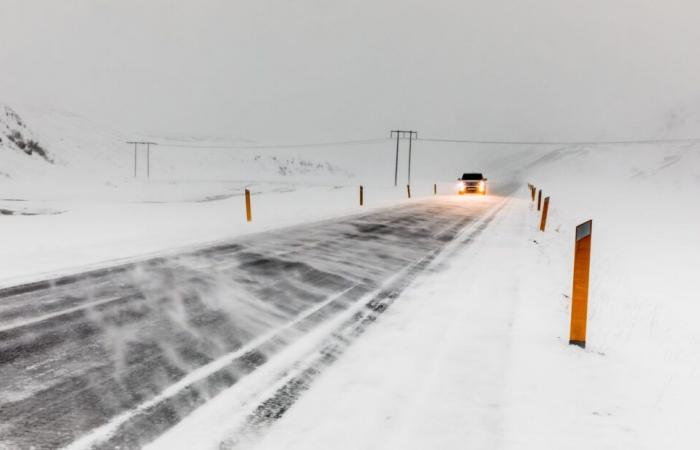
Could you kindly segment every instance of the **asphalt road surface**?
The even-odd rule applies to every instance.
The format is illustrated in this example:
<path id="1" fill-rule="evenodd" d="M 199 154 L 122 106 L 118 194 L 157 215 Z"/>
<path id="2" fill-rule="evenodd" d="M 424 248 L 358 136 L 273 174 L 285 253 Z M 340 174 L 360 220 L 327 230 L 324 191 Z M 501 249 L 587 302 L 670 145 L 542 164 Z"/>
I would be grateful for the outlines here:
<path id="1" fill-rule="evenodd" d="M 261 366 L 292 341 L 402 274 L 395 282 L 404 286 L 467 225 L 480 220 L 500 202 L 495 198 L 465 197 L 424 200 L 358 215 L 252 235 L 209 248 L 0 290 L 0 448 L 60 448 L 132 411 L 95 448 L 137 448 L 154 439 L 206 401 Z M 222 360 L 227 355 L 235 355 L 173 395 L 163 396 L 169 387 L 187 381 L 188 374 Z M 270 413 L 270 404 L 262 405 L 258 417 L 280 414 L 279 401 Z M 388 305 L 374 302 L 373 309 Z"/>

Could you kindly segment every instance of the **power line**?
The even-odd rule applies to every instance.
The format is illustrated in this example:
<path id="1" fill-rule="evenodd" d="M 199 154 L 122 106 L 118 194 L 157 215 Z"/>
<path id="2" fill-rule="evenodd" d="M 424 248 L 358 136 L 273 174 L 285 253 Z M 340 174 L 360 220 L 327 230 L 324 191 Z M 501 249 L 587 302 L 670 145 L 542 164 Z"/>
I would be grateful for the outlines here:
<path id="1" fill-rule="evenodd" d="M 496 145 L 544 145 L 542 146 L 554 145 L 558 146 L 563 145 L 623 145 L 646 144 L 681 143 L 700 143 L 700 138 L 657 139 L 639 140 L 600 141 L 513 141 L 491 140 L 465 139 L 424 138 L 416 138 L 417 141 L 441 143 L 462 143 L 473 144 Z"/>
<path id="2" fill-rule="evenodd" d="M 493 145 L 610 145 L 656 144 L 673 143 L 700 143 L 700 138 L 651 139 L 629 140 L 577 141 L 536 141 L 514 140 L 497 140 L 466 138 L 419 138 L 415 136 L 409 136 L 416 141 L 439 143 L 457 143 Z M 150 144 L 156 144 L 163 148 L 182 148 L 205 149 L 251 150 L 284 149 L 361 145 L 385 142 L 394 139 L 394 134 L 389 138 L 374 138 L 338 141 L 284 144 L 250 145 L 219 145 L 154 142 Z M 408 131 L 406 136 L 402 135 L 401 138 L 409 137 Z"/>
<path id="3" fill-rule="evenodd" d="M 319 147 L 342 146 L 360 145 L 384 142 L 389 138 L 372 138 L 370 139 L 349 140 L 343 141 L 306 143 L 286 144 L 260 145 L 208 145 L 186 144 L 162 143 L 158 143 L 159 147 L 188 148 L 215 149 L 245 150 L 284 149 Z"/>

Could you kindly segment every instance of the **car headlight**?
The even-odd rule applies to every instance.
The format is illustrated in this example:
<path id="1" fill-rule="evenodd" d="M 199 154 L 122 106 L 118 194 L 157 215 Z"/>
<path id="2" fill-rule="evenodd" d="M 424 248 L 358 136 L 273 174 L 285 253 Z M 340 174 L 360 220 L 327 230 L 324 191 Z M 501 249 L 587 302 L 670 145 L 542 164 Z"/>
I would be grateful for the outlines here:
<path id="1" fill-rule="evenodd" d="M 478 187 L 480 192 L 483 192 L 485 188 L 485 183 L 484 181 L 480 181 Z"/>

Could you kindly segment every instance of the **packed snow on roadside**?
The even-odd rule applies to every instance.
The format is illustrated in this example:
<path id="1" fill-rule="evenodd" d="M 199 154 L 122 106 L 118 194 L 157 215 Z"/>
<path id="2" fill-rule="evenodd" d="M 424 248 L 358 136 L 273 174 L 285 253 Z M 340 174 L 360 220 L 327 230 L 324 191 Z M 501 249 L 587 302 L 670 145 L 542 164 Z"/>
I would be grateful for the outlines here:
<path id="1" fill-rule="evenodd" d="M 529 179 L 552 198 L 548 228 L 544 234 L 537 229 L 540 217 L 525 187 L 504 205 L 490 226 L 469 245 L 457 245 L 403 295 L 280 419 L 245 442 L 244 448 L 271 449 L 576 448 L 693 448 L 698 439 L 694 407 L 700 400 L 697 378 L 700 361 L 695 318 L 700 312 L 694 287 L 700 263 L 700 213 L 692 200 L 700 184 L 700 148 L 671 146 L 622 148 L 567 148 L 553 151 L 527 169 Z M 594 220 L 588 337 L 586 350 L 568 344 L 574 227 L 589 218 Z M 153 444 L 172 443 L 177 432 L 202 448 L 218 448 L 225 436 L 211 432 L 205 415 L 191 418 Z M 217 402 L 228 402 L 218 410 L 231 410 L 232 393 L 223 394 L 208 405 L 215 412 Z M 255 403 L 250 400 L 230 422 L 230 433 L 236 433 L 236 424 Z"/>

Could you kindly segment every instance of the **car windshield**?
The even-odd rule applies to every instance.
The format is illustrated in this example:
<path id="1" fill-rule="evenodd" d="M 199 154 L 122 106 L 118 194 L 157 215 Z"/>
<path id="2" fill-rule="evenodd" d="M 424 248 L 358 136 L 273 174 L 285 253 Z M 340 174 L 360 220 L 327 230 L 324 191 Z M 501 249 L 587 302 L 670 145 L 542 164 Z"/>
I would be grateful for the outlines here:
<path id="1" fill-rule="evenodd" d="M 483 178 L 483 174 L 479 173 L 464 173 L 461 179 L 465 181 L 470 180 L 482 180 Z"/>

